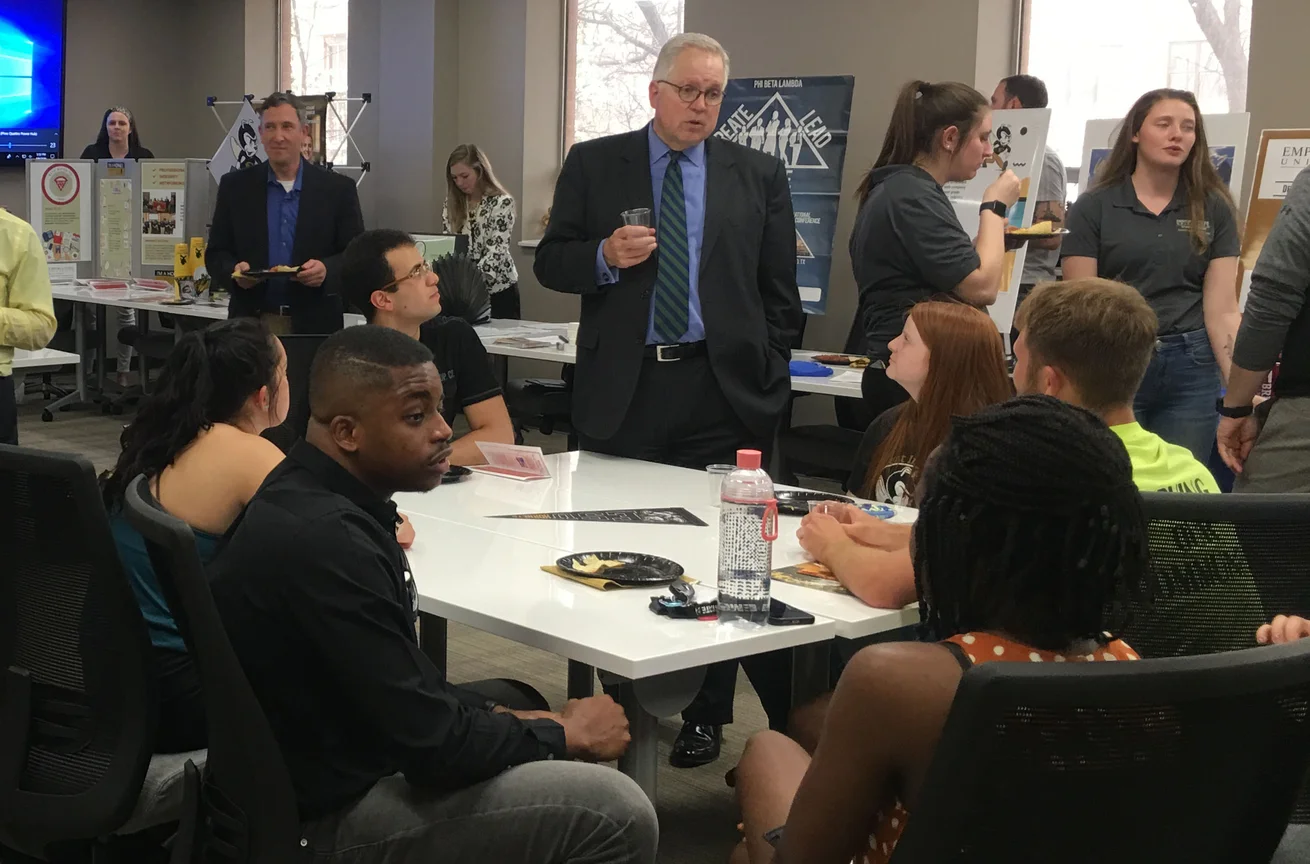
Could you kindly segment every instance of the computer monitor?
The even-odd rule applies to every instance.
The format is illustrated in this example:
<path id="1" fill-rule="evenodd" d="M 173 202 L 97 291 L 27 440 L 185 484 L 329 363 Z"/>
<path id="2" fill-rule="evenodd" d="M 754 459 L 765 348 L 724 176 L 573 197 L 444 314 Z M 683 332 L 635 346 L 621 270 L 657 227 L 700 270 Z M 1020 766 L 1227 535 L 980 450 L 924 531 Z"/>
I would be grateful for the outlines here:
<path id="1" fill-rule="evenodd" d="M 65 0 L 0 0 L 0 165 L 38 158 L 58 158 L 62 153 L 65 46 Z"/>
<path id="2" fill-rule="evenodd" d="M 454 253 L 467 254 L 468 250 L 468 236 L 460 234 L 437 234 L 417 233 L 412 235 L 423 259 L 429 262 L 445 255 Z"/>

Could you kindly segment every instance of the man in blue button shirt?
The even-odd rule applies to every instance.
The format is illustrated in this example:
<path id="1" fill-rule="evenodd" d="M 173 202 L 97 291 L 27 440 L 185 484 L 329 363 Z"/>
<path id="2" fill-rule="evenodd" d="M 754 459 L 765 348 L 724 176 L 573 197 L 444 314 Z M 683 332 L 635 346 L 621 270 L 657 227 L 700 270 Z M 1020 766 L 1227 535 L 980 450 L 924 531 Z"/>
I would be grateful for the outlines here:
<path id="1" fill-rule="evenodd" d="M 261 139 L 269 161 L 227 174 L 220 183 L 206 259 L 216 284 L 231 291 L 230 316 L 260 316 L 274 333 L 330 333 L 342 327 L 342 303 L 337 279 L 341 256 L 351 239 L 363 232 L 362 215 L 353 181 L 305 161 L 300 153 L 306 130 L 303 110 L 294 96 L 277 92 L 264 101 L 260 115 Z M 280 267 L 293 268 L 288 274 L 254 278 L 237 275 L 254 270 L 265 271 Z"/>
<path id="2" fill-rule="evenodd" d="M 719 42 L 700 34 L 682 34 L 664 44 L 648 92 L 655 119 L 643 129 L 574 145 L 568 155 L 556 188 L 549 226 L 536 252 L 534 273 L 547 289 L 582 295 L 572 418 L 583 449 L 702 470 L 712 463 L 735 463 L 739 448 L 768 449 L 790 394 L 789 357 L 803 317 L 796 279 L 796 234 L 786 169 L 776 157 L 713 137 L 728 73 L 728 58 Z M 670 757 L 675 767 L 694 767 L 718 758 L 722 724 L 731 722 L 736 662 L 710 666 L 703 690 L 683 714 L 684 726 Z M 785 720 L 787 689 L 754 658 L 743 661 L 770 714 Z M 625 224 L 625 211 L 648 209 L 647 224 Z"/>
<path id="3" fill-rule="evenodd" d="M 662 48 L 648 91 L 655 119 L 641 130 L 577 144 L 570 150 L 557 185 L 549 227 L 537 250 L 534 271 L 545 288 L 582 295 L 572 418 L 584 449 L 700 469 L 711 463 L 734 462 L 738 448 L 768 448 L 790 393 L 789 352 L 802 320 L 796 280 L 794 222 L 785 167 L 776 158 L 710 135 L 716 127 L 729 61 L 720 43 L 702 34 L 681 34 Z M 647 225 L 624 225 L 624 212 L 648 209 Z"/>

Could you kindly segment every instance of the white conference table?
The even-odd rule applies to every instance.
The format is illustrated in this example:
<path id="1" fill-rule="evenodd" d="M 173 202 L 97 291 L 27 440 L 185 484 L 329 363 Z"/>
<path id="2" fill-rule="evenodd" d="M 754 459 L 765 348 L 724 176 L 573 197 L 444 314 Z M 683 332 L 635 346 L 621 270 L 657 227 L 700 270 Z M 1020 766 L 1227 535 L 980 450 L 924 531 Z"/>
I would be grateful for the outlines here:
<path id="1" fill-rule="evenodd" d="M 567 341 L 568 324 L 558 323 L 495 319 L 475 328 L 488 354 L 568 364 L 576 363 L 576 346 Z M 816 393 L 860 399 L 862 371 L 833 366 L 834 375 L 827 377 L 792 376 L 792 390 L 797 392 Z M 500 340 L 514 337 L 550 343 L 543 347 L 527 347 L 505 344 Z M 794 351 L 791 356 L 797 360 L 808 360 L 817 354 L 826 352 Z"/>
<path id="2" fill-rule="evenodd" d="M 718 509 L 710 505 L 705 473 L 577 451 L 548 456 L 552 479 L 523 482 L 476 473 L 460 482 L 422 494 L 399 494 L 394 501 L 413 521 L 417 536 L 409 558 L 420 596 L 420 610 L 569 658 L 571 696 L 577 679 L 591 680 L 591 666 L 621 679 L 619 690 L 632 727 L 633 744 L 620 764 L 654 798 L 659 717 L 675 714 L 687 705 L 702 685 L 705 665 L 782 649 L 821 648 L 819 657 L 798 658 L 797 669 L 826 672 L 826 648 L 833 637 L 859 638 L 918 622 L 916 609 L 874 610 L 853 597 L 773 582 L 772 596 L 815 615 L 814 625 L 744 627 L 655 616 L 648 608 L 650 598 L 666 589 L 598 590 L 545 573 L 539 568 L 578 552 L 616 550 L 657 554 L 679 561 L 698 585 L 712 590 L 716 583 Z M 684 507 L 707 523 L 706 527 L 491 518 L 501 515 L 574 510 L 627 509 L 646 507 Z M 799 518 L 783 517 L 774 551 L 774 568 L 806 560 L 794 537 Z M 913 521 L 914 511 L 898 511 L 897 521 Z"/>
<path id="3" fill-rule="evenodd" d="M 215 321 L 228 319 L 228 306 L 226 300 L 216 303 L 207 298 L 189 303 L 171 303 L 174 295 L 169 291 L 142 288 L 130 285 L 125 289 L 102 289 L 74 283 L 60 283 L 52 285 L 52 298 L 79 304 L 88 304 L 96 307 L 97 323 L 101 351 L 106 350 L 107 338 L 105 309 L 111 307 Z M 53 410 L 70 403 L 84 404 L 88 401 L 85 367 L 79 363 L 76 391 L 48 407 Z M 82 314 L 75 314 L 73 318 L 77 355 L 85 357 L 85 322 Z M 98 363 L 98 388 L 103 391 L 105 387 L 105 362 Z M 346 326 L 363 323 L 363 316 L 347 313 L 344 317 Z M 180 339 L 184 332 L 181 328 L 174 328 L 174 339 Z"/>

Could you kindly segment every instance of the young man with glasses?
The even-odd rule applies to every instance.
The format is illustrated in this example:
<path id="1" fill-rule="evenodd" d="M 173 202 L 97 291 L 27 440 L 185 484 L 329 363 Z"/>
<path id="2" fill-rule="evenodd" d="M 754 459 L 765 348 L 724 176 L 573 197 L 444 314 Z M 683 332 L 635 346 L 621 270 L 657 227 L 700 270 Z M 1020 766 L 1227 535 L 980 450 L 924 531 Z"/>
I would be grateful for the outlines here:
<path id="1" fill-rule="evenodd" d="M 398 330 L 420 341 L 432 351 L 445 394 L 440 411 L 449 425 L 462 409 L 470 431 L 453 442 L 451 462 L 455 465 L 474 465 L 486 462 L 477 446 L 478 441 L 514 444 L 515 432 L 484 347 L 473 328 L 462 319 L 442 316 L 438 279 L 408 233 L 392 229 L 368 230 L 354 239 L 345 250 L 341 270 L 344 297 L 347 303 L 357 307 L 370 323 Z"/>
<path id="2" fill-rule="evenodd" d="M 648 90 L 654 120 L 639 130 L 576 144 L 569 152 L 556 187 L 549 226 L 535 253 L 534 273 L 549 290 L 582 295 L 572 419 L 583 449 L 701 470 L 711 463 L 735 463 L 738 448 L 768 450 L 790 395 L 789 352 L 801 328 L 802 311 L 796 278 L 796 234 L 786 168 L 776 156 L 711 136 L 717 124 L 730 62 L 721 44 L 706 35 L 687 33 L 671 38 L 661 49 Z M 684 715 L 686 724 L 672 755 L 674 764 L 690 768 L 718 757 L 722 724 L 731 722 L 735 662 L 710 668 L 705 689 Z"/>

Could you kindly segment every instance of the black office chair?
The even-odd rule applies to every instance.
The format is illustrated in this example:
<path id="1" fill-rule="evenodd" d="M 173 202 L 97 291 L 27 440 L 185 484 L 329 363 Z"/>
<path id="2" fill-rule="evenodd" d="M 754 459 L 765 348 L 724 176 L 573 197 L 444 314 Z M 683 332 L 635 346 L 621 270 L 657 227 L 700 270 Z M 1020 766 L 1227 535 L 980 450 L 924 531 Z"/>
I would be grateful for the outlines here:
<path id="1" fill-rule="evenodd" d="M 578 449 L 578 436 L 571 417 L 574 369 L 573 365 L 564 365 L 561 379 L 530 378 L 526 379 L 512 379 L 507 382 L 504 394 L 505 402 L 515 429 L 517 439 L 521 441 L 525 430 L 534 429 L 546 435 L 559 432 L 567 435 L 569 451 Z"/>
<path id="2" fill-rule="evenodd" d="M 158 709 L 149 641 L 141 612 L 122 568 L 91 464 L 81 457 L 0 445 L 0 546 L 5 562 L 0 568 L 0 816 L 0 845 L 37 857 L 86 853 L 116 832 L 128 833 L 176 820 L 181 812 L 181 777 L 185 756 L 151 756 Z"/>
<path id="3" fill-rule="evenodd" d="M 1193 658 L 1079 665 L 989 663 L 964 673 L 918 799 L 892 858 L 893 864 L 1006 861 L 1015 864 L 1072 864 L 1188 862 L 1192 864 L 1268 861 L 1284 834 L 1298 786 L 1310 757 L 1310 639 L 1288 645 Z"/>
<path id="4" fill-rule="evenodd" d="M 128 485 L 125 503 L 126 519 L 144 536 L 152 565 L 197 669 L 204 697 L 209 743 L 208 760 L 203 772 L 189 766 L 186 779 L 188 804 L 174 846 L 173 864 L 226 861 L 248 864 L 282 864 L 304 859 L 296 796 L 282 754 L 259 703 L 230 644 L 213 601 L 191 528 L 157 506 L 145 477 L 138 477 Z"/>
<path id="5" fill-rule="evenodd" d="M 807 393 L 793 393 L 783 417 L 778 438 L 779 470 L 779 481 L 791 485 L 798 484 L 800 476 L 817 477 L 844 484 L 851 471 L 865 428 L 851 429 L 843 426 L 843 403 L 854 401 L 841 397 L 835 399 L 838 424 L 814 424 L 791 426 L 792 413 L 797 400 L 815 395 Z M 791 347 L 800 349 L 809 315 L 803 317 L 801 328 Z"/>
<path id="6" fill-rule="evenodd" d="M 1142 495 L 1148 523 L 1148 541 L 1155 596 L 1137 604 L 1122 637 L 1145 658 L 1190 656 L 1254 647 L 1256 629 L 1277 614 L 1310 615 L 1310 495 L 1146 493 Z M 1292 822 L 1310 824 L 1310 780 L 1308 776 Z"/>

